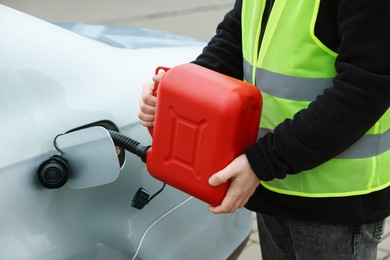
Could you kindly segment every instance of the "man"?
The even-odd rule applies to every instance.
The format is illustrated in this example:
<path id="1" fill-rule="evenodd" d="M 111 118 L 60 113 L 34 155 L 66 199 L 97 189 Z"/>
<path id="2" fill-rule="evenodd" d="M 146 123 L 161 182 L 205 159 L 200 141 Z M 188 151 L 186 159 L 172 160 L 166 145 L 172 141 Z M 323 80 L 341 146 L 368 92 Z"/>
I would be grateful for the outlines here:
<path id="1" fill-rule="evenodd" d="M 209 185 L 218 185 L 230 179 L 232 183 L 221 205 L 208 208 L 213 213 L 230 213 L 243 206 L 257 213 L 263 259 L 376 259 L 376 249 L 382 235 L 384 220 L 390 213 L 390 76 L 390 2 L 383 0 L 374 1 L 356 0 L 261 0 L 255 1 L 239 0 L 217 28 L 217 32 L 194 63 L 255 84 L 263 94 L 263 111 L 258 142 L 246 149 L 245 153 L 234 160 L 225 168 L 211 176 Z M 142 125 L 153 126 L 155 99 L 152 95 L 153 84 L 149 83 L 144 86 L 140 107 L 139 117 Z M 159 74 L 152 79 L 157 82 L 163 75 Z"/>

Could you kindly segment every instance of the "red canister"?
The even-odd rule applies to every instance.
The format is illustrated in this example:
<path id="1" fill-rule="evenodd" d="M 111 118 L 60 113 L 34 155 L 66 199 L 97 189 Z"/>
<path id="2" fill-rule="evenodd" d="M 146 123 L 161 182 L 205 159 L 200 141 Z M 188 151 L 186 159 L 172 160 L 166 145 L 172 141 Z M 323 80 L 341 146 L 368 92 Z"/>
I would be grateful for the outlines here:
<path id="1" fill-rule="evenodd" d="M 152 144 L 148 152 L 146 164 L 149 172 L 152 176 L 213 206 L 220 205 L 229 187 L 229 182 L 216 187 L 210 186 L 208 182 L 209 177 L 226 166 L 235 158 L 244 152 L 244 149 L 256 142 L 262 106 L 262 100 L 260 92 L 256 87 L 248 83 L 216 72 L 194 64 L 189 63 L 174 67 L 166 71 L 158 86 L 157 93 L 157 101 Z"/>

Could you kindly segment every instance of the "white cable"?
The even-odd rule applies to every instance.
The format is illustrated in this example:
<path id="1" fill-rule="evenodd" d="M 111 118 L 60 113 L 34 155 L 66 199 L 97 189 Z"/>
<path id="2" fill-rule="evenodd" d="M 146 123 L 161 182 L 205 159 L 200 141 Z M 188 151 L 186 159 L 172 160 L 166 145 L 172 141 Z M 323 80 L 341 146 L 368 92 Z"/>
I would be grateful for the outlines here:
<path id="1" fill-rule="evenodd" d="M 154 225 L 157 222 L 161 219 L 163 218 L 174 210 L 176 209 L 194 197 L 190 197 L 183 201 L 179 204 L 162 215 L 154 221 L 153 222 L 146 230 L 142 236 L 136 251 L 132 259 L 133 260 L 135 259 L 138 254 L 143 241 L 147 233 Z"/>

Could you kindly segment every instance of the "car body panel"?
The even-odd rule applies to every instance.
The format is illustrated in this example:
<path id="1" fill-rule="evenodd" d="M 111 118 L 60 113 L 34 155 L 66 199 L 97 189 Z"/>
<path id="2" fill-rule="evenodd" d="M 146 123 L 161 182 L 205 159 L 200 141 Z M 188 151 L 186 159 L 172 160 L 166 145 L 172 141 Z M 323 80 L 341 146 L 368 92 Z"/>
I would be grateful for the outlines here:
<path id="1" fill-rule="evenodd" d="M 141 48 L 141 43 L 132 49 L 114 47 L 88 38 L 4 6 L 0 4 L 0 116 L 1 120 L 0 195 L 0 259 L 127 259 L 131 258 L 148 259 L 181 259 L 185 254 L 193 259 L 204 259 L 211 256 L 226 257 L 248 236 L 251 226 L 251 214 L 244 209 L 230 215 L 213 215 L 207 211 L 207 205 L 168 185 L 163 192 L 141 210 L 131 208 L 131 200 L 140 186 L 153 193 L 161 188 L 162 183 L 150 176 L 140 159 L 131 154 L 126 154 L 126 161 L 117 180 L 108 184 L 77 190 L 65 186 L 58 189 L 46 189 L 37 181 L 36 174 L 39 164 L 57 152 L 52 144 L 55 136 L 81 126 L 104 120 L 112 122 L 119 128 L 120 132 L 144 144 L 151 144 L 151 138 L 147 130 L 138 123 L 137 115 L 139 98 L 142 85 L 150 79 L 157 65 L 172 66 L 190 61 L 200 52 L 203 46 L 197 42 L 166 46 Z M 209 255 L 200 255 L 199 248 L 210 251 Z M 216 229 L 210 233 L 211 227 Z"/>

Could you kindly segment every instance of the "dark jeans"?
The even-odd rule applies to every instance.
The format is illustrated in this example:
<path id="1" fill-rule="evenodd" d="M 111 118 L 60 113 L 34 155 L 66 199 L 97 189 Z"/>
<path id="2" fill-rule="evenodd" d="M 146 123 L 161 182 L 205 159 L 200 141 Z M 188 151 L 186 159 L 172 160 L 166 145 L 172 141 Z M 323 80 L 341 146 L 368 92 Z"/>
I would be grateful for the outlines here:
<path id="1" fill-rule="evenodd" d="M 380 241 L 383 234 L 384 226 L 384 220 L 375 223 L 358 226 L 329 225 L 294 221 L 276 218 L 261 214 L 257 214 L 258 231 L 260 239 L 261 251 L 263 260 L 328 260 L 375 260 L 377 253 L 377 246 Z"/>

